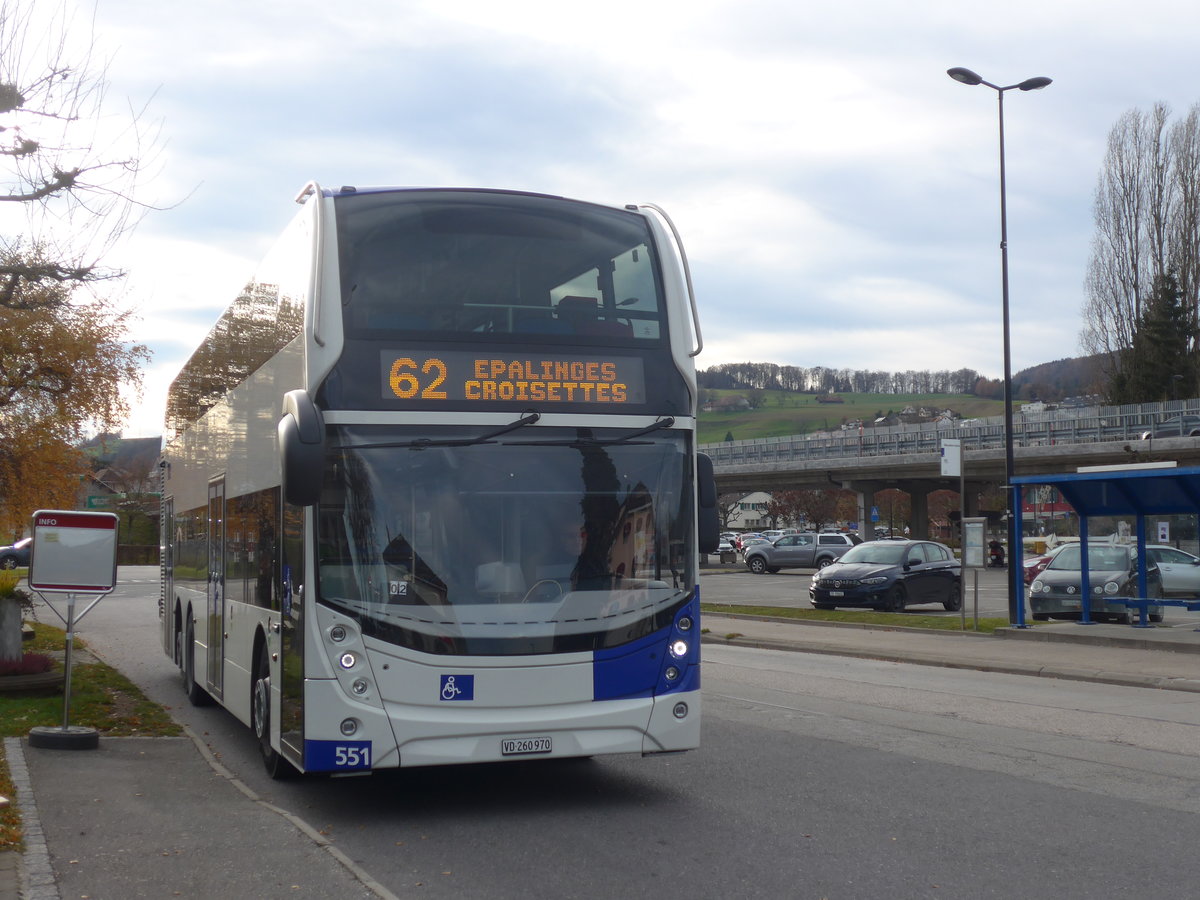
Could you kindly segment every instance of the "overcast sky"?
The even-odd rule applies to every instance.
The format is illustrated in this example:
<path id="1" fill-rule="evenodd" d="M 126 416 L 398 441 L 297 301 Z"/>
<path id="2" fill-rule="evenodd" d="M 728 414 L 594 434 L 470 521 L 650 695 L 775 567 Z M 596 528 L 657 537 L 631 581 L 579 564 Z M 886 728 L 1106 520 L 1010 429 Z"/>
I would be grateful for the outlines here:
<path id="1" fill-rule="evenodd" d="M 618 0 L 589 4 L 536 0 L 192 0 L 97 0 L 96 35 L 110 57 L 110 100 L 150 101 L 165 146 L 144 199 L 178 206 L 149 215 L 111 261 L 130 270 L 125 299 L 138 309 L 135 337 L 153 350 L 145 394 L 127 435 L 159 434 L 166 385 L 292 214 L 296 192 L 310 179 L 324 184 L 474 186 L 532 190 L 606 203 L 654 202 L 668 209 L 682 233 L 693 267 L 706 343 L 700 366 L 740 361 L 882 370 L 974 368 L 994 378 L 1002 375 L 997 102 L 993 89 L 956 84 L 945 70 L 962 65 L 1003 86 L 1042 74 L 1055 82 L 1043 91 L 1005 94 L 1013 370 L 1077 354 L 1084 278 L 1092 236 L 1092 198 L 1109 130 L 1123 112 L 1165 101 L 1181 116 L 1200 96 L 1195 38 L 1200 32 L 1200 8 L 1164 1 L 1013 0 L 991 6 L 934 0 L 798 3 L 794 0 Z"/>

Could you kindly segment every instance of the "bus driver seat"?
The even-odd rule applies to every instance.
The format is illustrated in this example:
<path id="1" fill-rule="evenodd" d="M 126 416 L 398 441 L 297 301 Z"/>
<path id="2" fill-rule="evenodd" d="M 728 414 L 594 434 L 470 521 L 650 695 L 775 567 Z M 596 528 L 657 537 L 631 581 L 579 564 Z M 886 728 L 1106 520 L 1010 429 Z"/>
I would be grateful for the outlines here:
<path id="1" fill-rule="evenodd" d="M 632 336 L 632 328 L 630 324 L 610 319 L 599 319 L 599 303 L 596 297 L 567 295 L 561 298 L 557 307 L 558 320 L 568 324 L 576 335 L 599 335 Z"/>

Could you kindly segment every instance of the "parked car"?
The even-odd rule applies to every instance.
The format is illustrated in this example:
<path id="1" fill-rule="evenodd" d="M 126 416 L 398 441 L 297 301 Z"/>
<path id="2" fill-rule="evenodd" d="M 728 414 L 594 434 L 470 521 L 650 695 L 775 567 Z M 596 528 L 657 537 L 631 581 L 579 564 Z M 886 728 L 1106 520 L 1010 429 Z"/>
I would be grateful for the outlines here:
<path id="1" fill-rule="evenodd" d="M 816 573 L 809 590 L 810 601 L 816 609 L 832 609 L 836 607 L 866 607 L 898 612 L 910 605 L 941 603 L 946 610 L 960 610 L 962 601 L 961 564 L 948 546 L 931 541 L 891 540 L 862 543 L 849 550 L 839 560 Z"/>
<path id="2" fill-rule="evenodd" d="M 1146 545 L 1147 559 L 1157 565 L 1161 576 L 1162 586 L 1162 596 L 1166 597 L 1187 599 L 1200 597 L 1200 557 L 1191 554 L 1168 545 Z"/>
<path id="3" fill-rule="evenodd" d="M 1153 438 L 1187 436 L 1200 436 L 1200 416 L 1190 415 L 1178 415 L 1166 419 L 1152 428 L 1143 432 L 1141 438 L 1145 440 Z"/>
<path id="4" fill-rule="evenodd" d="M 1024 557 L 1022 563 L 1024 571 L 1024 584 L 1029 585 L 1044 570 L 1049 563 L 1062 549 L 1071 544 L 1063 543 L 1048 550 L 1045 554 L 1028 557 Z"/>
<path id="5" fill-rule="evenodd" d="M 737 550 L 743 550 L 746 541 L 749 540 L 762 538 L 761 534 L 753 532 L 748 532 L 735 536 L 734 545 Z"/>
<path id="6" fill-rule="evenodd" d="M 773 529 L 771 530 L 767 530 L 761 533 L 763 537 L 772 542 L 772 543 L 784 536 L 785 532 L 779 529 Z"/>
<path id="7" fill-rule="evenodd" d="M 0 569 L 11 569 L 28 566 L 32 540 L 31 536 L 20 540 L 9 546 L 0 547 Z"/>
<path id="8" fill-rule="evenodd" d="M 1108 603 L 1109 598 L 1126 597 L 1139 597 L 1138 576 L 1139 563 L 1135 545 L 1088 544 L 1087 554 L 1091 595 L 1090 613 L 1092 618 L 1131 622 L 1139 613 L 1120 604 Z M 1034 620 L 1047 620 L 1051 618 L 1077 619 L 1081 617 L 1083 591 L 1081 566 L 1083 555 L 1082 545 L 1075 543 L 1063 548 L 1030 585 L 1029 606 Z M 1147 565 L 1147 598 L 1163 596 L 1162 578 L 1157 566 L 1150 560 Z M 1148 613 L 1151 621 L 1162 622 L 1163 606 L 1149 606 Z"/>
<path id="9" fill-rule="evenodd" d="M 747 537 L 741 543 L 741 550 L 744 554 L 754 547 L 760 545 L 770 545 L 772 542 L 761 536 Z"/>
<path id="10" fill-rule="evenodd" d="M 784 568 L 821 568 L 836 560 L 862 540 L 857 535 L 834 533 L 827 534 L 800 533 L 783 536 L 771 544 L 756 545 L 743 552 L 746 564 L 753 574 L 774 573 Z"/>

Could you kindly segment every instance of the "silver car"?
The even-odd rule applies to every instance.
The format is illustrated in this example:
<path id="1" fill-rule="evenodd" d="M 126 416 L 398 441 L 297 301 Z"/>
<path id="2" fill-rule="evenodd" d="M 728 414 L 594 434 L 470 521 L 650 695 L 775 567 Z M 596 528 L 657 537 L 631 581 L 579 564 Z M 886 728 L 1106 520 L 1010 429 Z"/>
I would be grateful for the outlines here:
<path id="1" fill-rule="evenodd" d="M 842 533 L 796 533 L 784 535 L 771 544 L 756 545 L 744 551 L 745 563 L 753 574 L 775 573 L 784 568 L 822 568 L 839 558 L 852 547 L 863 542 L 859 535 Z"/>
<path id="2" fill-rule="evenodd" d="M 1140 598 L 1138 583 L 1138 559 L 1135 546 L 1088 544 L 1087 557 L 1091 592 L 1090 615 L 1095 619 L 1109 618 L 1128 623 L 1138 617 L 1138 612 L 1123 605 L 1109 602 L 1112 598 Z M 1062 548 L 1030 585 L 1029 606 L 1034 620 L 1057 618 L 1077 619 L 1081 617 L 1083 593 L 1082 576 L 1082 546 L 1070 543 Z M 1151 559 L 1147 567 L 1147 597 L 1163 597 L 1162 579 L 1158 568 Z M 1150 606 L 1148 610 L 1150 621 L 1162 621 L 1163 606 Z"/>
<path id="3" fill-rule="evenodd" d="M 1162 581 L 1162 593 L 1164 597 L 1188 599 L 1200 597 L 1200 558 L 1191 554 L 1168 545 L 1146 545 L 1147 558 L 1158 566 Z"/>

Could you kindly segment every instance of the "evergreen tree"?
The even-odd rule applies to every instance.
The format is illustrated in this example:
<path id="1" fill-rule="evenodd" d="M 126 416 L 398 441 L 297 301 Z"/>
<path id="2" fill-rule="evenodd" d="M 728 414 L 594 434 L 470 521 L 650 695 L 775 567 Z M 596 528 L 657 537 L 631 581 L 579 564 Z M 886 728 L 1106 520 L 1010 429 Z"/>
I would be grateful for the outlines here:
<path id="1" fill-rule="evenodd" d="M 1111 399 L 1117 403 L 1135 403 L 1168 400 L 1178 396 L 1194 396 L 1197 385 L 1197 371 L 1189 349 L 1197 340 L 1197 329 L 1174 272 L 1169 272 L 1156 278 L 1151 296 L 1145 299 L 1130 346 L 1123 353 L 1122 364 L 1110 383 Z"/>

